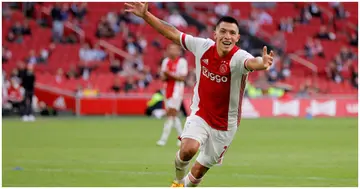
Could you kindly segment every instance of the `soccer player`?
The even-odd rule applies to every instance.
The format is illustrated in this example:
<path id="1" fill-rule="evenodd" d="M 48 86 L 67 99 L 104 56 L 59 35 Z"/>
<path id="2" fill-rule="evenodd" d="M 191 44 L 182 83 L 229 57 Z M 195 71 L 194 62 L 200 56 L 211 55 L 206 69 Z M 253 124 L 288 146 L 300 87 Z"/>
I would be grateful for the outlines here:
<path id="1" fill-rule="evenodd" d="M 175 43 L 180 45 L 185 49 L 190 51 L 195 55 L 196 73 L 197 81 L 195 85 L 191 108 L 191 114 L 187 118 L 183 132 L 181 136 L 181 143 L 180 150 L 176 153 L 175 162 L 175 179 L 172 185 L 174 187 L 182 187 L 197 186 L 201 181 L 203 177 L 206 173 L 213 165 L 221 163 L 225 153 L 234 138 L 237 128 L 240 123 L 242 101 L 248 73 L 255 70 L 267 70 L 272 65 L 274 53 L 272 51 L 268 54 L 266 45 L 263 49 L 262 57 L 254 57 L 247 52 L 238 48 L 235 44 L 240 38 L 239 30 L 239 26 L 235 18 L 229 17 L 223 17 L 219 19 L 214 32 L 214 40 L 195 37 L 181 32 L 174 27 L 156 17 L 149 12 L 147 3 L 134 2 L 132 3 L 125 3 L 126 9 L 124 10 L 142 18 L 161 34 Z M 185 175 L 187 169 L 190 161 L 200 148 L 200 152 L 196 160 L 189 173 Z"/>
<path id="2" fill-rule="evenodd" d="M 175 127 L 179 137 L 182 133 L 182 128 L 180 119 L 178 116 L 178 112 L 180 109 L 182 103 L 184 91 L 184 82 L 188 72 L 188 65 L 186 59 L 180 57 L 181 53 L 181 48 L 179 45 L 172 43 L 167 48 L 167 55 L 168 57 L 163 60 L 161 70 L 161 75 L 162 79 L 166 82 L 165 89 L 165 106 L 167 114 L 167 118 L 164 124 L 163 132 L 160 139 L 156 144 L 163 147 L 166 143 L 173 127 Z M 177 142 L 178 146 L 180 146 L 180 141 Z"/>

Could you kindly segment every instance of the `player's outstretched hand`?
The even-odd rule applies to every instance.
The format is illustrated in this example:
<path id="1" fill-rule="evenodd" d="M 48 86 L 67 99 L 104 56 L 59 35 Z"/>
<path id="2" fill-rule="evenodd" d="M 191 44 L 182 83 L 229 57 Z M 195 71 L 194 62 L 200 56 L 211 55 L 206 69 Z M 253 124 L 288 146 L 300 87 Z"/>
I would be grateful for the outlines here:
<path id="1" fill-rule="evenodd" d="M 125 7 L 125 12 L 129 12 L 132 13 L 137 16 L 143 18 L 145 14 L 148 10 L 148 4 L 147 2 L 143 3 L 139 2 L 128 2 L 130 3 L 125 3 L 126 9 Z"/>
<path id="2" fill-rule="evenodd" d="M 263 53 L 262 57 L 264 66 L 266 69 L 266 70 L 270 69 L 270 68 L 273 63 L 274 52 L 272 51 L 271 50 L 269 55 L 267 51 L 267 46 L 264 46 L 263 49 Z"/>

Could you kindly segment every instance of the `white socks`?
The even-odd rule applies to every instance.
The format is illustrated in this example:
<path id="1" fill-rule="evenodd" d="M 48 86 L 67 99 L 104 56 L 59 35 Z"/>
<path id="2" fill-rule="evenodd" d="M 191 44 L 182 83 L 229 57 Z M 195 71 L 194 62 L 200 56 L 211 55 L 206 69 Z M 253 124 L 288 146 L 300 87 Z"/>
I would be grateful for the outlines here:
<path id="1" fill-rule="evenodd" d="M 176 180 L 180 183 L 184 183 L 183 178 L 184 180 L 185 174 L 185 173 L 187 170 L 188 166 L 190 162 L 191 161 L 184 161 L 180 159 L 179 155 L 179 151 L 177 151 L 175 159 L 175 166 Z"/>
<path id="2" fill-rule="evenodd" d="M 194 187 L 198 186 L 202 179 L 203 178 L 197 179 L 191 174 L 191 170 L 186 177 L 184 179 L 184 187 Z"/>
<path id="3" fill-rule="evenodd" d="M 177 132 L 178 136 L 181 136 L 182 132 L 182 127 L 181 122 L 179 117 L 168 117 L 164 124 L 163 132 L 159 141 L 158 140 L 158 145 L 165 145 L 171 132 L 172 127 L 176 127 L 175 128 Z M 180 145 L 180 141 L 179 140 L 177 144 L 178 146 Z"/>
<path id="4" fill-rule="evenodd" d="M 165 121 L 164 125 L 163 132 L 161 136 L 160 141 L 165 144 L 166 143 L 171 132 L 172 126 L 174 123 L 174 119 L 171 117 L 170 117 Z"/>

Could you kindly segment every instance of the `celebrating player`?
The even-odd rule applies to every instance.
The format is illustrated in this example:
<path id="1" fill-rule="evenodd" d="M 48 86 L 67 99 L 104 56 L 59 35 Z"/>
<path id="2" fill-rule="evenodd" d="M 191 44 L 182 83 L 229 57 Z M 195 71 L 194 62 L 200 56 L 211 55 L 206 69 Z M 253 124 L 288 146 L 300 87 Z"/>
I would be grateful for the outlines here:
<path id="1" fill-rule="evenodd" d="M 164 124 L 163 132 L 160 139 L 157 143 L 160 147 L 165 145 L 173 127 L 177 130 L 178 135 L 180 136 L 182 132 L 181 122 L 178 116 L 178 112 L 180 109 L 182 103 L 184 90 L 184 81 L 188 71 L 188 67 L 187 62 L 184 58 L 180 57 L 181 53 L 181 47 L 176 44 L 170 44 L 167 49 L 167 53 L 168 57 L 163 60 L 161 70 L 161 76 L 166 83 L 165 92 L 165 106 L 167 113 L 167 119 Z M 180 146 L 180 141 L 178 141 L 178 145 Z"/>
<path id="2" fill-rule="evenodd" d="M 175 162 L 176 176 L 172 186 L 175 187 L 182 187 L 197 186 L 201 181 L 206 172 L 214 165 L 222 162 L 225 153 L 234 137 L 241 118 L 241 106 L 248 73 L 255 70 L 266 70 L 272 65 L 274 53 L 272 51 L 268 54 L 266 45 L 263 49 L 262 57 L 254 57 L 247 52 L 238 48 L 235 44 L 240 38 L 239 30 L 239 26 L 235 18 L 229 17 L 223 17 L 217 22 L 214 34 L 215 41 L 196 37 L 180 32 L 174 27 L 152 15 L 148 10 L 148 3 L 132 2 L 134 3 L 125 3 L 126 9 L 124 10 L 142 18 L 161 34 L 175 43 L 181 45 L 185 50 L 189 50 L 195 55 L 196 73 L 197 81 L 195 85 L 191 108 L 191 114 L 187 119 L 185 125 L 184 130 L 181 136 L 181 144 L 180 149 L 176 154 Z M 186 171 L 190 161 L 200 148 L 200 152 L 190 172 L 185 176 Z"/>

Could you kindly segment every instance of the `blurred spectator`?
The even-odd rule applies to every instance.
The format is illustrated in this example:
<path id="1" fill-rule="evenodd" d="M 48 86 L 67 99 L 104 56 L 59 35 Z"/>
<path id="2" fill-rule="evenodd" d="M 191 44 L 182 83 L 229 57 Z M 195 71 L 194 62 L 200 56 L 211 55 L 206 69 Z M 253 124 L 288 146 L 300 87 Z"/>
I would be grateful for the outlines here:
<path id="1" fill-rule="evenodd" d="M 54 6 L 51 11 L 51 16 L 53 21 L 52 26 L 53 27 L 52 29 L 53 35 L 52 40 L 55 42 L 60 42 L 63 36 L 64 30 L 63 17 L 62 13 L 62 9 L 59 2 L 56 2 Z"/>
<path id="2" fill-rule="evenodd" d="M 41 62 L 42 62 L 46 63 L 49 57 L 55 49 L 55 47 L 56 47 L 54 43 L 51 43 L 48 48 L 42 48 L 39 53 L 38 61 Z"/>
<path id="3" fill-rule="evenodd" d="M 284 31 L 290 33 L 292 33 L 294 29 L 294 26 L 293 19 L 290 17 L 286 18 L 281 18 L 280 20 L 280 24 L 279 22 L 278 28 L 280 31 Z"/>
<path id="4" fill-rule="evenodd" d="M 150 67 L 148 66 L 144 66 L 143 72 L 145 76 L 145 78 L 149 83 L 153 80 L 153 76 L 152 76 Z"/>
<path id="5" fill-rule="evenodd" d="M 154 39 L 153 38 L 152 44 L 151 42 L 152 46 L 154 46 L 156 48 L 158 49 L 156 50 L 163 50 L 161 43 L 159 38 L 158 37 Z"/>
<path id="6" fill-rule="evenodd" d="M 124 84 L 124 91 L 127 92 L 131 91 L 132 90 L 136 89 L 136 83 L 133 77 L 127 77 L 127 78 Z"/>
<path id="7" fill-rule="evenodd" d="M 79 7 L 76 3 L 73 3 L 70 9 L 70 10 L 74 17 L 80 21 L 81 21 L 85 18 L 84 17 L 87 13 L 87 3 L 85 2 L 81 3 Z"/>
<path id="8" fill-rule="evenodd" d="M 117 16 L 115 12 L 108 12 L 107 15 L 107 21 L 109 24 L 112 30 L 116 33 L 118 33 L 120 30 L 119 24 L 116 22 L 118 22 L 117 20 Z"/>
<path id="9" fill-rule="evenodd" d="M 130 24 L 131 22 L 130 17 L 130 13 L 126 12 L 123 10 L 121 10 L 118 14 L 118 23 L 120 26 L 120 23 L 125 22 L 123 23 Z"/>
<path id="10" fill-rule="evenodd" d="M 231 8 L 229 3 L 227 2 L 223 2 L 225 3 L 219 3 L 215 6 L 214 11 L 215 9 L 215 14 L 219 17 L 227 16 L 229 14 L 230 10 L 230 8 Z"/>
<path id="11" fill-rule="evenodd" d="M 121 90 L 121 83 L 119 77 L 115 77 L 114 80 L 114 82 L 112 86 L 111 85 L 111 90 L 116 93 L 119 93 Z"/>
<path id="12" fill-rule="evenodd" d="M 351 46 L 358 47 L 358 36 L 357 32 L 353 32 L 350 36 L 349 39 L 349 43 Z"/>
<path id="13" fill-rule="evenodd" d="M 72 65 L 71 63 L 69 71 L 66 73 L 66 78 L 69 79 L 75 79 L 79 77 L 79 75 L 77 71 L 76 67 L 73 63 Z"/>
<path id="14" fill-rule="evenodd" d="M 332 80 L 337 83 L 341 83 L 343 80 L 343 79 L 340 73 L 338 67 L 337 69 L 337 64 L 333 60 L 328 64 L 328 68 L 327 66 L 326 71 L 328 78 Z"/>
<path id="15" fill-rule="evenodd" d="M 143 49 L 142 49 L 140 45 L 131 34 L 130 36 L 129 36 L 124 40 L 126 40 L 123 44 L 123 49 L 127 51 L 130 55 L 137 55 L 135 54 L 139 53 L 141 54 Z"/>
<path id="16" fill-rule="evenodd" d="M 188 23 L 186 21 L 180 14 L 177 10 L 173 10 L 169 17 L 168 16 L 167 20 L 169 23 L 170 24 L 176 27 L 187 27 L 188 25 Z"/>
<path id="17" fill-rule="evenodd" d="M 57 113 L 56 109 L 54 109 L 50 107 L 47 106 L 45 102 L 41 101 L 39 103 L 39 111 L 41 116 L 56 116 L 57 114 Z"/>
<path id="18" fill-rule="evenodd" d="M 331 4 L 334 10 L 336 18 L 341 19 L 345 19 L 343 18 L 349 17 L 350 13 L 349 15 L 349 12 L 346 11 L 342 3 L 340 2 L 334 2 Z"/>
<path id="19" fill-rule="evenodd" d="M 319 7 L 318 7 L 316 3 L 310 3 L 310 5 L 308 7 L 309 11 L 312 16 L 312 17 L 316 17 L 320 18 L 321 22 L 324 23 L 324 20 L 322 12 Z"/>
<path id="20" fill-rule="evenodd" d="M 147 41 L 145 37 L 139 32 L 138 34 L 137 32 L 137 42 L 141 48 L 141 51 L 145 50 L 147 46 Z"/>
<path id="21" fill-rule="evenodd" d="M 32 104 L 34 93 L 34 89 L 36 78 L 36 77 L 33 71 L 33 67 L 32 65 L 28 65 L 26 72 L 26 75 L 23 76 L 22 83 L 23 88 L 24 86 L 25 92 L 25 112 L 23 117 L 23 121 L 35 121 L 35 118 L 33 112 L 33 108 Z"/>
<path id="22" fill-rule="evenodd" d="M 310 9 L 308 9 L 305 7 L 303 7 L 302 9 L 301 7 L 300 16 L 298 19 L 297 17 L 297 21 L 301 23 L 302 24 L 308 24 L 312 18 L 312 16 L 309 10 Z"/>
<path id="23" fill-rule="evenodd" d="M 85 62 L 92 61 L 96 60 L 96 57 L 95 53 L 93 53 L 92 49 L 91 49 L 89 44 L 88 43 L 84 43 L 82 47 L 80 48 L 79 52 L 79 56 L 80 60 Z"/>
<path id="24" fill-rule="evenodd" d="M 82 97 L 83 95 L 83 86 L 80 84 L 78 84 L 75 91 L 75 96 L 78 97 Z"/>
<path id="25" fill-rule="evenodd" d="M 353 87 L 357 89 L 358 87 L 358 71 L 357 66 L 356 68 L 353 64 L 351 67 L 350 65 L 350 69 L 351 77 L 350 82 Z"/>
<path id="26" fill-rule="evenodd" d="M 35 6 L 36 2 L 24 2 L 22 3 L 23 7 L 22 6 L 23 10 L 24 12 L 25 10 L 25 16 L 28 18 L 32 18 L 36 15 L 34 15 L 35 11 Z"/>
<path id="27" fill-rule="evenodd" d="M 29 25 L 29 21 L 27 20 L 25 20 L 22 27 L 22 35 L 30 35 L 31 37 L 32 34 L 31 29 Z"/>
<path id="28" fill-rule="evenodd" d="M 65 77 L 64 78 L 64 73 L 62 68 L 58 68 L 57 71 L 55 78 L 56 83 L 62 83 L 62 81 L 63 81 Z"/>
<path id="29" fill-rule="evenodd" d="M 110 23 L 108 22 L 105 16 L 102 16 L 98 24 L 96 32 L 96 36 L 99 38 L 111 38 L 115 36 L 115 34 L 112 28 L 111 27 Z"/>
<path id="30" fill-rule="evenodd" d="M 308 37 L 307 41 L 304 48 L 305 49 L 305 53 L 307 58 L 311 58 L 316 55 L 320 57 L 325 57 L 324 51 L 321 43 L 320 40 L 316 39 L 314 43 L 314 40 L 310 37 Z"/>
<path id="31" fill-rule="evenodd" d="M 150 83 L 146 78 L 146 77 L 144 73 L 140 73 L 139 76 L 137 83 L 137 86 L 142 89 L 147 88 Z"/>
<path id="32" fill-rule="evenodd" d="M 70 9 L 69 10 L 69 6 L 68 3 L 64 3 L 62 7 L 61 8 L 61 20 L 64 21 L 68 20 L 69 14 L 70 13 L 68 13 Z"/>
<path id="33" fill-rule="evenodd" d="M 7 63 L 12 57 L 12 53 L 6 46 L 2 46 L 2 61 L 3 63 Z"/>
<path id="34" fill-rule="evenodd" d="M 262 25 L 267 24 L 271 24 L 273 23 L 273 19 L 271 15 L 266 12 L 265 10 L 261 10 L 260 13 L 257 14 L 257 19 L 259 24 Z"/>
<path id="35" fill-rule="evenodd" d="M 11 79 L 10 81 L 10 85 L 7 89 L 7 102 L 10 103 L 13 110 L 13 111 L 20 112 L 20 114 L 22 114 L 23 108 L 23 103 L 25 90 L 24 88 L 20 86 L 19 82 L 15 79 Z"/>
<path id="36" fill-rule="evenodd" d="M 352 60 L 356 58 L 356 55 L 349 50 L 350 49 L 345 46 L 341 48 L 340 55 L 342 61 L 344 62 L 350 60 Z"/>
<path id="37" fill-rule="evenodd" d="M 136 70 L 141 71 L 143 70 L 144 66 L 143 58 L 142 54 L 138 53 L 135 55 L 135 59 L 133 61 L 133 66 Z"/>
<path id="38" fill-rule="evenodd" d="M 18 75 L 17 75 L 20 79 L 22 82 L 25 78 L 25 77 L 27 74 L 26 64 L 22 61 L 18 61 L 17 64 L 17 71 Z"/>
<path id="39" fill-rule="evenodd" d="M 20 22 L 19 21 L 15 22 L 15 23 L 11 28 L 12 33 L 13 32 L 16 37 L 22 37 L 23 33 L 23 28 Z"/>
<path id="40" fill-rule="evenodd" d="M 84 89 L 82 93 L 84 95 L 82 96 L 89 97 L 94 97 L 99 95 L 99 93 L 98 89 L 94 88 L 91 84 L 92 83 L 88 83 L 86 88 Z"/>
<path id="41" fill-rule="evenodd" d="M 107 55 L 105 51 L 101 49 L 98 43 L 96 44 L 95 44 L 93 49 L 92 50 L 93 54 L 94 52 L 95 60 L 98 61 L 103 61 L 106 57 Z"/>
<path id="42" fill-rule="evenodd" d="M 31 49 L 27 58 L 26 57 L 26 62 L 29 64 L 36 64 L 38 62 L 38 58 L 37 57 L 34 49 L 32 49 L 32 51 Z"/>
<path id="43" fill-rule="evenodd" d="M 336 35 L 333 33 L 328 31 L 326 26 L 321 26 L 319 31 L 315 36 L 316 38 L 330 40 L 334 40 L 336 39 Z"/>
<path id="44" fill-rule="evenodd" d="M 250 14 L 250 17 L 247 23 L 247 25 L 249 32 L 251 35 L 255 35 L 260 27 L 260 24 L 257 19 L 257 13 L 256 11 L 252 11 Z"/>
<path id="45" fill-rule="evenodd" d="M 320 90 L 320 89 L 314 85 L 310 79 L 307 79 L 300 87 L 300 88 L 297 94 L 298 97 L 308 97 L 310 95 L 315 94 L 321 91 Z"/>
<path id="46" fill-rule="evenodd" d="M 110 72 L 114 73 L 112 74 L 117 74 L 123 70 L 120 63 L 120 60 L 116 59 L 112 60 L 110 62 Z"/>

